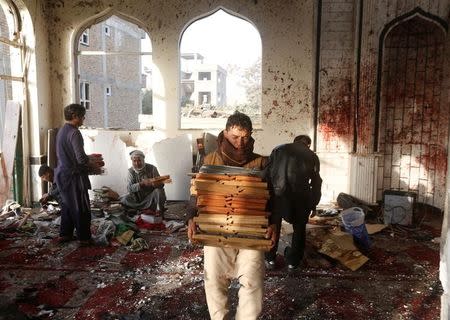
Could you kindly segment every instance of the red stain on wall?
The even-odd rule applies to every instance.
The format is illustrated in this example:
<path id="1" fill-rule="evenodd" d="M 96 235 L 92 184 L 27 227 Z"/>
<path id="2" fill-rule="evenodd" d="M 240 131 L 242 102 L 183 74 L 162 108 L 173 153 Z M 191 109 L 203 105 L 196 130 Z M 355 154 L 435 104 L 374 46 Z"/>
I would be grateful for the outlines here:
<path id="1" fill-rule="evenodd" d="M 264 112 L 264 117 L 267 119 L 271 117 L 274 117 L 282 123 L 295 122 L 304 119 L 304 113 L 310 113 L 309 105 L 305 102 L 304 95 L 311 95 L 311 90 L 305 86 L 303 86 L 297 81 L 294 78 L 289 72 L 284 72 L 277 70 L 273 70 L 269 68 L 267 73 L 271 74 L 274 82 L 273 88 L 264 90 L 262 94 L 266 95 L 271 94 L 276 95 L 276 99 L 273 99 L 271 104 L 266 112 Z"/>
<path id="2" fill-rule="evenodd" d="M 333 151 L 342 150 L 344 146 L 348 146 L 352 144 L 353 134 L 353 112 L 351 104 L 351 95 L 349 83 L 347 81 L 343 84 L 330 83 L 331 87 L 335 85 L 336 89 L 332 89 L 326 94 L 322 94 L 319 109 L 319 123 L 318 130 L 322 140 L 323 147 L 329 151 Z"/>
<path id="3" fill-rule="evenodd" d="M 359 100 L 357 103 L 357 118 L 356 122 L 357 138 L 357 142 L 359 146 L 364 146 L 368 151 L 372 151 L 372 138 L 375 133 L 374 130 L 375 116 L 373 100 L 371 97 L 372 89 L 376 80 L 376 66 L 370 63 L 362 63 L 360 70 L 360 93 Z"/>
<path id="4" fill-rule="evenodd" d="M 398 25 L 390 31 L 385 40 L 383 60 L 380 126 L 380 149 L 386 156 L 399 157 L 399 151 L 403 166 L 420 167 L 420 181 L 428 185 L 426 191 L 417 190 L 416 177 L 408 182 L 401 181 L 411 190 L 418 191 L 421 200 L 439 207 L 443 206 L 443 196 L 445 192 L 445 177 L 447 170 L 447 152 L 449 117 L 448 103 L 441 102 L 443 55 L 445 35 L 437 25 L 419 17 L 414 17 Z M 398 184 L 398 177 L 390 177 L 395 180 L 393 184 Z M 386 164 L 393 167 L 397 164 Z"/>
<path id="5" fill-rule="evenodd" d="M 447 164 L 448 158 L 446 149 L 441 146 L 433 147 L 427 147 L 428 150 L 419 157 L 416 158 L 417 161 L 424 166 L 427 171 L 435 170 L 442 174 L 446 174 L 447 170 Z"/>

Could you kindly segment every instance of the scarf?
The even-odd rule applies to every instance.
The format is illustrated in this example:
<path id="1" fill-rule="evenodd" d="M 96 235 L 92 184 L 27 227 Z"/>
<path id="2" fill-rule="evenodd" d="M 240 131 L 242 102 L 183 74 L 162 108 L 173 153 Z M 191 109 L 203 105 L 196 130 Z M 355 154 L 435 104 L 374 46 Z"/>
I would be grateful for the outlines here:
<path id="1" fill-rule="evenodd" d="M 247 163 L 257 158 L 257 155 L 253 153 L 254 145 L 254 140 L 251 136 L 246 146 L 242 149 L 236 149 L 224 136 L 223 130 L 219 135 L 217 140 L 218 144 L 218 150 L 225 165 L 241 167 Z"/>

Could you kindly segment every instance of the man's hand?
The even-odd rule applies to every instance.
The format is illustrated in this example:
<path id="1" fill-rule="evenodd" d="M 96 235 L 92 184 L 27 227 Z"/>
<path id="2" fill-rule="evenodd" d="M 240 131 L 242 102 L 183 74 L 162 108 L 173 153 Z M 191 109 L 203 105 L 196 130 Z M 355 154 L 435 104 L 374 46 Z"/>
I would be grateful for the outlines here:
<path id="1" fill-rule="evenodd" d="M 272 243 L 271 246 L 272 249 L 275 245 L 277 238 L 277 228 L 276 224 L 272 224 L 268 226 L 265 236 L 266 239 L 270 239 Z"/>
<path id="2" fill-rule="evenodd" d="M 49 196 L 49 194 L 47 193 L 45 194 L 43 194 L 43 195 L 39 201 L 42 205 L 44 205 L 48 202 Z"/>
<path id="3" fill-rule="evenodd" d="M 140 182 L 141 186 L 149 187 L 153 187 L 154 185 L 153 181 L 151 180 L 153 179 L 144 179 Z"/>
<path id="4" fill-rule="evenodd" d="M 188 225 L 187 232 L 189 240 L 192 242 L 194 241 L 193 236 L 196 232 L 196 227 L 195 223 L 193 219 L 189 219 L 188 221 Z"/>

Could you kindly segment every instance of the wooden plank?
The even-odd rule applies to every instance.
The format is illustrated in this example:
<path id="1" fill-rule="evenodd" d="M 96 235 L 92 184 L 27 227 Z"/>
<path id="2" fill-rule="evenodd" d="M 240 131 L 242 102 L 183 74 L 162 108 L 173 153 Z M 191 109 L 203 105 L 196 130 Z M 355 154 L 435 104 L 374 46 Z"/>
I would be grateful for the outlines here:
<path id="1" fill-rule="evenodd" d="M 260 226 L 268 226 L 268 219 L 264 217 L 249 217 L 233 215 L 204 214 L 200 214 L 199 216 L 194 217 L 194 222 L 198 224 L 205 223 L 223 225 L 239 225 Z"/>
<path id="2" fill-rule="evenodd" d="M 218 193 L 216 194 L 232 195 L 245 194 L 251 196 L 255 198 L 268 198 L 269 194 L 268 190 L 258 188 L 246 187 L 235 186 L 221 185 L 214 182 L 195 181 L 195 185 L 197 193 L 202 190 L 204 191 Z"/>
<path id="3" fill-rule="evenodd" d="M 213 206 L 231 208 L 235 208 L 260 210 L 262 211 L 266 208 L 266 204 L 259 204 L 240 202 L 233 202 L 231 201 L 229 202 L 217 200 L 207 200 L 198 198 L 197 201 L 197 206 Z"/>
<path id="4" fill-rule="evenodd" d="M 238 215 L 257 216 L 261 216 L 268 217 L 270 213 L 265 211 L 247 209 L 235 208 L 223 207 L 219 207 L 208 206 L 204 207 L 200 207 L 198 210 L 199 213 L 212 214 L 233 214 Z"/>
<path id="5" fill-rule="evenodd" d="M 224 193 L 214 192 L 206 190 L 197 190 L 194 186 L 192 187 L 191 188 L 191 192 L 196 192 L 192 194 L 194 194 L 199 196 L 202 195 L 209 196 L 211 195 L 222 196 L 235 199 L 238 198 L 243 200 L 241 201 L 245 201 L 248 199 L 254 199 L 267 201 L 269 198 L 269 196 L 261 195 L 257 195 L 242 193 Z"/>
<path id="6" fill-rule="evenodd" d="M 205 182 L 209 183 L 214 182 L 218 184 L 227 185 L 238 186 L 242 186 L 242 187 L 246 186 L 250 187 L 257 188 L 267 189 L 267 183 L 265 182 L 249 181 L 229 180 L 220 180 L 204 179 L 200 179 L 198 178 L 194 180 L 197 182 Z"/>
<path id="7" fill-rule="evenodd" d="M 267 201 L 266 199 L 248 198 L 242 198 L 230 196 L 220 195 L 214 194 L 209 194 L 200 195 L 197 199 L 208 200 L 218 200 L 226 202 L 226 203 L 230 202 L 234 202 L 253 203 L 262 204 L 266 205 Z"/>
<path id="8" fill-rule="evenodd" d="M 201 173 L 197 173 L 195 178 L 201 179 L 222 180 L 229 180 L 244 181 L 248 181 L 261 182 L 263 178 L 252 176 L 234 175 L 222 174 L 224 175 L 219 174 Z"/>
<path id="9" fill-rule="evenodd" d="M 171 175 L 164 175 L 162 176 L 156 177 L 149 179 L 153 182 L 157 182 L 168 183 L 172 182 L 170 176 Z M 170 181 L 170 182 L 168 181 L 169 179 Z"/>
<path id="10" fill-rule="evenodd" d="M 238 238 L 234 237 L 228 237 L 216 235 L 202 234 L 197 233 L 192 236 L 194 240 L 201 243 L 205 245 L 222 247 L 226 247 L 242 249 L 252 249 L 256 250 L 269 251 L 272 244 L 271 240 L 263 239 Z"/>
<path id="11" fill-rule="evenodd" d="M 219 233 L 239 235 L 260 236 L 264 236 L 268 230 L 266 228 L 258 227 L 250 227 L 233 225 L 233 226 L 216 225 L 206 224 L 199 224 L 198 226 L 200 230 L 209 233 Z"/>

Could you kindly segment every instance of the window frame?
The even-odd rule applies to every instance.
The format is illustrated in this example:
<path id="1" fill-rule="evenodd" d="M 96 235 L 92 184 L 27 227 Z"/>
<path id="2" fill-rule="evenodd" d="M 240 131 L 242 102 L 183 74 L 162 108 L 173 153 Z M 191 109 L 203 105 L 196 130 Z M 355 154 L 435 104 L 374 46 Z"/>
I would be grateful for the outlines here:
<path id="1" fill-rule="evenodd" d="M 115 29 L 107 20 L 114 17 L 134 25 L 139 28 L 142 35 L 141 39 L 149 39 L 151 49 L 151 38 L 147 29 L 138 21 L 130 17 L 126 17 L 114 11 L 113 13 L 91 19 L 80 27 L 72 42 L 73 53 L 74 57 L 73 62 L 75 73 L 73 79 L 73 84 L 75 100 L 80 102 L 84 101 L 81 96 L 81 82 L 84 81 L 91 83 L 89 89 L 90 94 L 88 98 L 88 109 L 92 109 L 95 105 L 95 109 L 103 107 L 103 111 L 106 108 L 103 104 L 110 99 L 106 95 L 105 87 L 106 83 L 101 86 L 97 86 L 98 83 L 95 78 L 91 78 L 91 75 L 84 75 L 80 73 L 81 59 L 84 57 L 94 57 L 102 56 L 106 58 L 111 57 L 119 57 L 133 56 L 140 57 L 147 56 L 150 58 L 149 63 L 151 63 L 153 54 L 152 50 L 148 50 L 145 46 L 140 48 L 140 50 L 105 50 L 97 47 L 96 43 L 92 43 L 91 48 L 83 48 L 80 39 L 85 31 L 92 29 L 96 36 L 99 33 L 101 37 L 106 38 L 104 34 L 104 27 L 108 26 L 111 32 L 111 36 L 115 33 Z M 137 96 L 140 100 L 142 97 L 142 89 Z M 97 127 L 106 127 L 105 121 L 102 125 L 99 123 Z M 104 101 L 98 101 L 97 97 L 103 97 Z M 112 85 L 111 87 L 111 97 L 112 95 Z M 119 89 L 115 86 L 115 90 Z"/>
<path id="2" fill-rule="evenodd" d="M 199 71 L 198 74 L 198 81 L 211 81 L 212 73 L 211 71 Z"/>
<path id="3" fill-rule="evenodd" d="M 84 30 L 81 35 L 79 39 L 79 43 L 82 45 L 87 46 L 89 46 L 89 28 L 88 28 Z M 86 42 L 84 38 L 84 37 L 86 37 Z"/>
<path id="4" fill-rule="evenodd" d="M 104 34 L 109 37 L 111 36 L 111 28 L 110 26 L 105 24 L 104 29 Z"/>
<path id="5" fill-rule="evenodd" d="M 192 20 L 185 25 L 179 39 L 178 52 L 179 65 L 178 70 L 180 75 L 178 83 L 180 87 L 178 98 L 179 111 L 178 130 L 190 130 L 221 129 L 224 124 L 223 118 L 235 110 L 247 113 L 252 119 L 254 128 L 259 129 L 263 128 L 263 71 L 262 67 L 263 51 L 261 32 L 251 20 L 244 16 L 220 6 Z M 234 18 L 247 23 L 248 35 L 256 43 L 255 50 L 252 54 L 253 60 L 247 61 L 236 60 L 240 63 L 229 62 L 222 59 L 211 59 L 212 55 L 204 62 L 204 58 L 199 52 L 206 50 L 201 46 L 206 42 L 212 45 L 201 33 L 197 27 L 190 29 L 195 24 L 205 19 L 209 19 L 218 12 L 222 15 Z M 214 118 L 209 112 L 203 112 L 204 108 L 209 106 L 222 115 Z M 203 103 L 203 96 L 199 93 L 209 89 L 211 93 L 211 99 Z M 202 40 L 202 45 L 192 45 L 195 41 L 188 45 L 184 42 L 186 38 L 191 41 L 196 37 Z M 217 48 L 223 48 L 227 51 L 229 46 L 225 46 L 223 41 L 213 45 Z M 200 72 L 206 72 L 211 70 L 211 82 L 204 75 L 200 76 Z M 191 76 L 184 76 L 189 70 L 193 71 Z M 219 39 L 216 34 L 211 36 L 211 40 Z M 194 103 L 186 103 L 190 100 Z"/>
<path id="6" fill-rule="evenodd" d="M 79 87 L 80 93 L 80 99 L 79 97 L 80 105 L 82 105 L 87 110 L 91 110 L 90 90 L 90 83 L 89 81 L 81 80 L 80 83 L 80 89 Z M 88 89 L 87 92 L 87 98 L 86 95 L 86 88 Z"/>
<path id="7" fill-rule="evenodd" d="M 21 23 L 19 10 L 12 0 L 2 0 L 0 10 L 3 10 L 5 15 L 5 20 L 11 32 L 7 37 L 3 36 L 0 36 L 0 43 L 9 48 L 10 54 L 5 54 L 5 56 L 9 56 L 9 62 L 10 66 L 9 73 L 5 72 L 0 73 L 0 77 L 1 85 L 4 86 L 10 85 L 10 99 L 7 97 L 9 93 L 6 93 L 5 107 L 8 100 L 16 101 L 23 105 L 27 105 L 27 96 L 23 94 L 27 84 L 25 81 L 24 58 L 24 51 L 25 47 L 22 35 L 22 23 Z M 0 113 L 0 130 L 4 131 L 5 125 L 3 115 Z M 0 143 L 0 154 L 1 154 L 3 147 Z M 4 137 L 0 134 L 0 142 Z M 11 55 L 11 51 L 15 51 L 15 53 Z M 21 126 L 25 126 L 25 124 L 21 122 Z"/>

